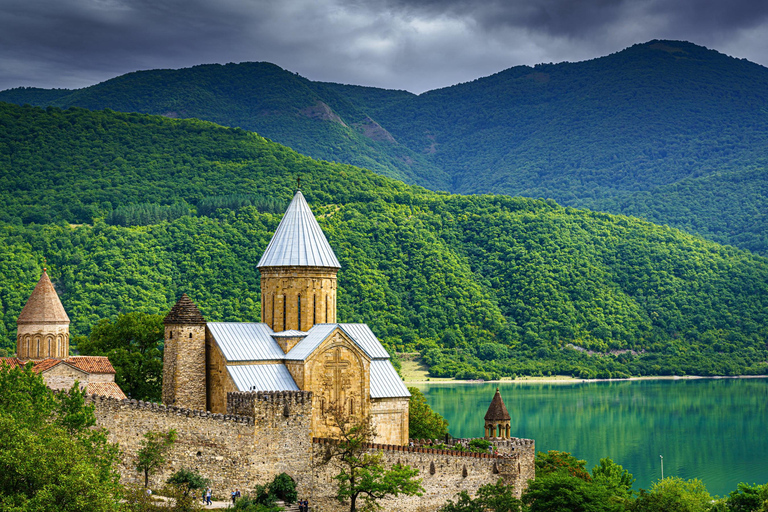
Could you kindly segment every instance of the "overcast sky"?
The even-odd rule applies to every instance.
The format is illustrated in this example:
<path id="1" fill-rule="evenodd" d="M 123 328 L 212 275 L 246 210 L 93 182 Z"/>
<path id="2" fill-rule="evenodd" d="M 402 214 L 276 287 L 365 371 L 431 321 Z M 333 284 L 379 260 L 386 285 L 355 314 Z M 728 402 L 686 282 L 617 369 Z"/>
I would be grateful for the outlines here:
<path id="1" fill-rule="evenodd" d="M 196 64 L 253 61 L 268 61 L 311 79 L 407 90 L 417 93 L 478 78 L 516 65 L 583 60 L 616 52 L 633 44 L 661 38 L 686 40 L 768 66 L 768 1 L 746 0 L 367 0 L 0 0 L 0 90 L 20 86 L 76 88 L 91 85 L 124 73 L 141 69 L 189 67 Z"/>

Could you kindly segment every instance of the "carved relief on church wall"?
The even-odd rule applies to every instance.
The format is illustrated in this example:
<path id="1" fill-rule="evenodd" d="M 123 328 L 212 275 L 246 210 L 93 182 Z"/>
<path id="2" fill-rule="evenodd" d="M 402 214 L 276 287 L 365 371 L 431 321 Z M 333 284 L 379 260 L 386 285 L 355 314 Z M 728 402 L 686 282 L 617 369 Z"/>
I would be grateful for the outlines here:
<path id="1" fill-rule="evenodd" d="M 324 437 L 332 435 L 335 431 L 335 422 L 331 411 L 331 407 L 338 407 L 344 415 L 361 418 L 370 412 L 370 362 L 354 344 L 338 331 L 315 352 L 305 366 L 305 390 L 314 391 L 312 432 L 315 437 Z"/>

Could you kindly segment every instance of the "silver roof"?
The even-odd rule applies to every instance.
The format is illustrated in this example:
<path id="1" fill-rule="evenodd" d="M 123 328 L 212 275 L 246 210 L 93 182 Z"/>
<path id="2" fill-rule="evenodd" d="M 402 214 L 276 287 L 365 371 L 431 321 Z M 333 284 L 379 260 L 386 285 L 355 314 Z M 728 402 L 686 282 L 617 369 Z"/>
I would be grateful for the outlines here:
<path id="1" fill-rule="evenodd" d="M 338 326 L 338 324 L 316 324 L 307 332 L 307 336 L 296 344 L 284 357 L 287 360 L 305 360 Z"/>
<path id="2" fill-rule="evenodd" d="M 249 361 L 282 360 L 285 355 L 279 345 L 272 337 L 273 332 L 266 323 L 244 323 L 208 322 L 207 326 L 221 350 L 223 355 L 227 361 Z"/>
<path id="3" fill-rule="evenodd" d="M 411 397 L 409 392 L 389 360 L 376 359 L 371 361 L 370 382 L 371 394 L 371 398 L 382 398 Z"/>
<path id="4" fill-rule="evenodd" d="M 281 363 L 278 364 L 227 365 L 227 369 L 239 391 L 247 391 L 251 390 L 260 391 L 298 391 L 299 389 L 285 365 Z"/>
<path id="5" fill-rule="evenodd" d="M 307 266 L 341 268 L 341 266 L 301 192 L 297 191 L 274 234 L 257 267 Z"/>
<path id="6" fill-rule="evenodd" d="M 287 330 L 273 333 L 271 337 L 307 337 L 307 332 L 302 331 L 298 330 Z"/>
<path id="7" fill-rule="evenodd" d="M 352 338 L 371 359 L 389 359 L 389 355 L 375 335 L 367 324 L 355 324 L 346 323 L 342 324 L 338 324 L 340 328 Z"/>

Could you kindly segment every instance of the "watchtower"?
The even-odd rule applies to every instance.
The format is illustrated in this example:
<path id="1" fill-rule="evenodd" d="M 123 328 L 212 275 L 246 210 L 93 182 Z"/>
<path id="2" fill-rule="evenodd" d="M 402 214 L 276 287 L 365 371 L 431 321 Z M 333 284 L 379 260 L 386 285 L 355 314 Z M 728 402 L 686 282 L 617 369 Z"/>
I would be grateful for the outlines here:
<path id="1" fill-rule="evenodd" d="M 163 321 L 165 328 L 165 342 L 163 368 L 163 380 L 162 399 L 165 404 L 199 410 L 206 410 L 206 358 L 205 335 L 206 322 L 196 305 L 184 293 Z"/>
<path id="2" fill-rule="evenodd" d="M 309 331 L 315 324 L 336 322 L 336 304 L 337 274 L 340 264 L 310 209 L 302 193 L 298 190 L 257 266 L 261 275 L 261 320 L 275 332 L 292 331 Z"/>
<path id="3" fill-rule="evenodd" d="M 510 422 L 511 418 L 500 394 L 498 387 L 485 416 L 485 439 L 510 439 Z"/>

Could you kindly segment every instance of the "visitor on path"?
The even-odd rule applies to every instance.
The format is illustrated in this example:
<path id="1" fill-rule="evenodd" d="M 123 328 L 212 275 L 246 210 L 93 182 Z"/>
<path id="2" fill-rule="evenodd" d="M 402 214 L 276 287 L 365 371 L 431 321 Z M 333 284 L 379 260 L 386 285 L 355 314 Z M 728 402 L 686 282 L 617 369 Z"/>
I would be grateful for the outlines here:
<path id="1" fill-rule="evenodd" d="M 235 491 L 233 491 L 231 493 L 231 497 L 232 503 L 234 506 L 236 499 L 236 495 Z"/>
<path id="2" fill-rule="evenodd" d="M 212 491 L 209 487 L 206 492 L 206 503 L 207 505 L 211 505 L 212 503 L 211 499 Z"/>

